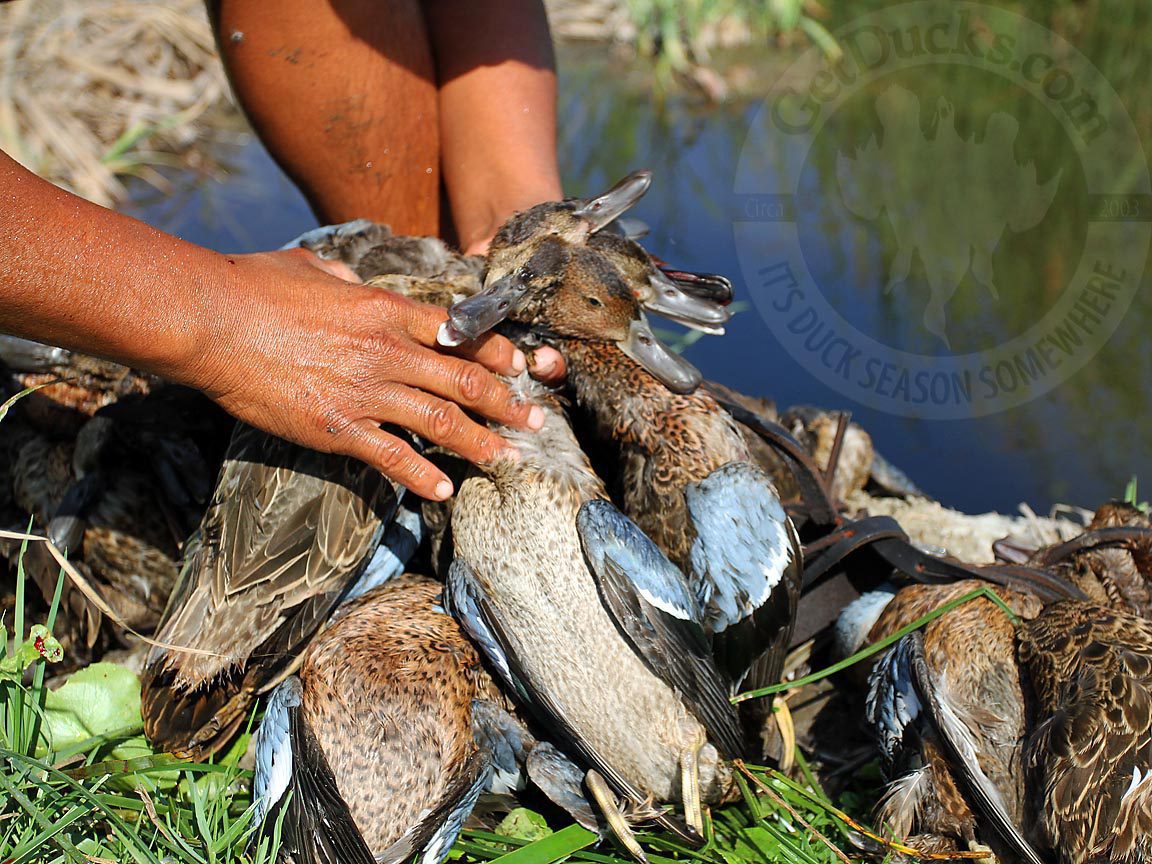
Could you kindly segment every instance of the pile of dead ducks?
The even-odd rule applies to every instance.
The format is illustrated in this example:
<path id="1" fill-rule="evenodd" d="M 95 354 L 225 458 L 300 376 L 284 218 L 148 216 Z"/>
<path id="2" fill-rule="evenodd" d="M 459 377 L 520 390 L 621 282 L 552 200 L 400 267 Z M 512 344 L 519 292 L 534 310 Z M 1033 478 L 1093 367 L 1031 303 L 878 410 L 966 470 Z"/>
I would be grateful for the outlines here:
<path id="1" fill-rule="evenodd" d="M 437 240 L 393 236 L 386 227 L 362 221 L 312 231 L 293 243 L 350 265 L 366 283 L 449 309 L 439 340 L 450 346 L 498 330 L 528 352 L 546 344 L 563 353 L 569 377 L 559 390 L 522 375 L 507 383 L 546 415 L 539 432 L 494 428 L 520 455 L 477 467 L 411 438 L 458 482 L 450 502 L 426 503 L 352 459 L 305 450 L 229 420 L 199 395 L 103 362 L 12 339 L 0 347 L 14 389 L 35 388 L 0 425 L 5 524 L 45 532 L 117 613 L 108 623 L 83 591 L 65 592 L 65 637 L 75 651 L 101 652 L 124 640 L 124 628 L 154 634 L 141 671 L 144 728 L 156 747 L 199 761 L 224 749 L 259 709 L 253 792 L 263 824 L 279 826 L 285 861 L 440 863 L 483 794 L 534 794 L 646 860 L 633 828 L 653 823 L 695 846 L 705 842 L 706 810 L 737 797 L 736 766 L 778 755 L 792 726 L 775 720 L 788 701 L 734 700 L 888 637 L 962 596 L 974 596 L 834 679 L 835 713 L 863 735 L 890 778 L 876 817 L 896 845 L 861 838 L 861 853 L 1073 863 L 1152 861 L 1152 523 L 1140 509 L 1112 501 L 1071 541 L 1036 549 L 1000 543 L 998 564 L 969 565 L 913 542 L 891 517 L 847 516 L 840 499 L 865 483 L 890 495 L 915 492 L 844 416 L 803 408 L 778 415 L 770 404 L 708 381 L 656 337 L 648 312 L 717 335 L 728 320 L 733 287 L 724 277 L 673 270 L 638 246 L 622 216 L 648 188 L 649 174 L 637 171 L 600 196 L 543 204 L 510 219 L 483 258 L 458 256 Z M 55 587 L 55 564 L 29 556 L 24 566 L 49 597 Z M 848 739 L 814 743 L 801 732 L 801 746 L 833 751 Z"/>

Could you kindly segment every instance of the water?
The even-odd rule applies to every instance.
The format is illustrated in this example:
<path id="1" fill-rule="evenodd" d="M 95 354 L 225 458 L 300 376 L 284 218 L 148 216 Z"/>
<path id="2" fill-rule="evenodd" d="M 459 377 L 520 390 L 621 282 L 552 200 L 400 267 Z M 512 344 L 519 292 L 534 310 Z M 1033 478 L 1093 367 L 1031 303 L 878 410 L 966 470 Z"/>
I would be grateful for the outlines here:
<path id="1" fill-rule="evenodd" d="M 1117 145 L 1102 165 L 1098 154 L 1082 158 L 1056 111 L 1030 95 L 1018 79 L 964 66 L 893 68 L 851 94 L 816 136 L 786 136 L 761 114 L 762 98 L 741 99 L 713 109 L 683 97 L 655 99 L 645 86 L 646 75 L 608 59 L 606 50 L 589 48 L 561 52 L 561 163 L 570 193 L 597 191 L 636 166 L 653 168 L 656 183 L 634 213 L 652 227 L 647 246 L 680 268 L 725 273 L 753 303 L 736 315 L 725 337 L 697 340 L 685 353 L 708 376 L 748 392 L 769 395 L 782 407 L 801 402 L 846 409 L 872 434 L 878 448 L 939 500 L 961 509 L 1014 511 L 1020 501 L 1043 513 L 1058 501 L 1090 506 L 1120 494 L 1133 474 L 1152 484 L 1147 423 L 1150 413 L 1148 274 L 1141 250 L 1150 223 L 1130 220 L 1101 226 L 1086 204 L 1109 206 L 1087 196 L 1100 171 L 1111 178 L 1108 193 L 1139 192 L 1148 150 Z M 908 415 L 925 408 L 835 383 L 804 350 L 782 344 L 786 314 L 769 326 L 761 312 L 784 296 L 756 271 L 777 261 L 789 229 L 797 235 L 793 251 L 850 338 L 945 361 L 956 355 L 988 356 L 996 347 L 1040 325 L 1070 283 L 1087 246 L 1135 259 L 1136 296 L 1111 336 L 1076 373 L 1050 372 L 1061 383 L 1035 399 L 985 415 L 933 419 Z M 315 224 L 306 204 L 253 138 L 231 155 L 232 169 L 222 180 L 177 177 L 178 197 L 139 194 L 129 212 L 194 242 L 228 252 L 274 248 Z M 1083 22 L 1065 33 L 1119 93 L 1145 149 L 1152 140 L 1152 115 L 1136 69 L 1152 60 L 1146 39 L 1124 38 L 1120 47 Z M 789 68 L 790 56 L 738 58 L 726 67 L 730 78 L 749 80 L 756 94 L 778 79 L 811 81 L 820 64 Z M 744 221 L 750 193 L 778 192 L 794 179 L 793 195 L 783 202 L 791 222 Z M 952 287 L 943 331 L 925 317 L 934 282 Z M 884 293 L 910 232 L 919 242 L 906 278 Z M 1013 224 L 981 240 L 991 214 L 1007 213 Z M 1046 49 L 1062 64 L 1073 58 L 1052 39 Z M 1018 134 L 998 138 L 1007 116 Z"/>

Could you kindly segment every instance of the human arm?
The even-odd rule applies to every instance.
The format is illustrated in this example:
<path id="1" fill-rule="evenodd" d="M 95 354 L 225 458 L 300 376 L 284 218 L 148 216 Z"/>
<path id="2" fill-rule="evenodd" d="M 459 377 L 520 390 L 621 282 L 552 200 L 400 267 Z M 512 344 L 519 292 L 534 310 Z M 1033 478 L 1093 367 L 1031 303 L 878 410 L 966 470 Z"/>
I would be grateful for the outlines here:
<path id="1" fill-rule="evenodd" d="M 448 477 L 379 425 L 388 422 L 403 426 L 474 461 L 485 461 L 505 446 L 502 440 L 465 415 L 460 406 L 501 422 L 530 427 L 540 423 L 490 372 L 511 373 L 523 368 L 524 358 L 507 340 L 494 336 L 449 356 L 435 348 L 435 333 L 446 313 L 382 291 L 334 278 L 312 254 L 302 251 L 227 256 L 190 244 L 51 186 L 0 152 L 0 330 L 115 360 L 202 390 L 239 419 L 304 446 L 359 458 L 427 498 L 444 498 L 452 491 Z"/>
<path id="2" fill-rule="evenodd" d="M 556 83 L 555 62 L 545 9 L 541 0 L 489 0 L 483 3 L 467 3 L 456 0 L 424 0 L 423 6 L 437 74 L 442 171 L 460 247 L 470 253 L 483 253 L 498 227 L 515 212 L 562 196 L 556 149 Z"/>

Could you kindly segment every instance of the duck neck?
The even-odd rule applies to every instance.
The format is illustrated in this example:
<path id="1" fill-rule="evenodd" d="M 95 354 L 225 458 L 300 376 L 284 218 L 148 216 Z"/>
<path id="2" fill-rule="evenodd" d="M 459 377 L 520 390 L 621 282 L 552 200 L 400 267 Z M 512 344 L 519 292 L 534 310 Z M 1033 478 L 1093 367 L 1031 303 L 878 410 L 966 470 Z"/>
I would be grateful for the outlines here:
<path id="1" fill-rule="evenodd" d="M 498 486 L 505 481 L 513 482 L 527 475 L 551 479 L 559 484 L 573 487 L 580 492 L 582 499 L 604 497 L 604 487 L 577 441 L 564 410 L 564 403 L 556 392 L 532 378 L 526 372 L 508 381 L 514 397 L 540 405 L 544 412 L 544 425 L 537 431 L 500 426 L 495 430 L 519 451 L 519 460 L 500 459 L 488 467 L 486 472 Z"/>

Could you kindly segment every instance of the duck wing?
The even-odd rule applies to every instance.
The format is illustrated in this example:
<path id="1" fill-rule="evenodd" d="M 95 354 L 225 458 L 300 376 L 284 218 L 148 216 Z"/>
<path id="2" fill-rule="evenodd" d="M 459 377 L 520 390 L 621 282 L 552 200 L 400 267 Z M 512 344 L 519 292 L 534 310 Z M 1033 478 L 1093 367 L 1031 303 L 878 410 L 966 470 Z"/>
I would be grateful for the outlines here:
<path id="1" fill-rule="evenodd" d="M 509 630 L 467 563 L 457 557 L 450 566 L 444 593 L 445 607 L 458 621 L 489 661 L 502 685 L 516 697 L 556 739 L 585 763 L 600 771 L 619 793 L 637 803 L 645 801 L 645 796 L 620 775 L 608 760 L 569 723 L 564 708 L 545 686 L 532 680 L 517 661 L 517 645 Z M 565 798 L 560 796 L 553 802 L 567 809 Z M 542 786 L 542 790 L 549 794 L 552 790 Z M 583 812 L 581 807 L 571 812 Z"/>
<path id="2" fill-rule="evenodd" d="M 269 699 L 264 718 L 256 736 L 256 763 L 253 784 L 253 796 L 262 833 L 270 837 L 279 822 L 282 850 L 299 864 L 375 864 L 375 860 L 354 821 L 347 803 L 339 791 L 333 772 L 314 734 L 300 711 L 302 692 L 300 680 L 293 675 L 278 686 Z"/>
<path id="3" fill-rule="evenodd" d="M 153 647 L 142 675 L 144 727 L 155 744 L 200 759 L 222 746 L 244 717 L 254 695 L 283 675 L 364 569 L 397 509 L 397 486 L 356 459 L 310 451 L 242 425 L 234 433 L 216 488 L 199 528 L 199 541 L 189 554 L 158 633 L 159 641 L 194 648 L 196 653 Z"/>
<path id="4" fill-rule="evenodd" d="M 741 689 L 753 689 L 778 683 L 791 637 L 802 586 L 802 557 L 798 537 L 768 474 L 747 462 L 731 462 L 715 470 L 703 480 L 685 487 L 686 502 L 696 535 L 690 554 L 694 590 L 702 612 L 704 630 L 713 636 L 713 654 L 718 664 Z"/>
<path id="5" fill-rule="evenodd" d="M 1152 854 L 1152 737 L 1152 624 L 1142 617 L 1076 600 L 1068 600 L 1049 605 L 1037 618 L 1021 627 L 1017 654 L 1037 697 L 1037 716 L 1047 718 L 1034 729 L 1025 743 L 1025 764 L 1035 787 L 1037 821 L 1049 844 L 1056 850 L 1078 850 L 1087 860 L 1146 861 Z"/>
<path id="6" fill-rule="evenodd" d="M 950 769 L 966 794 L 969 803 L 1026 864 L 1045 864 L 1044 859 L 1027 839 L 1011 815 L 1000 791 L 980 765 L 980 743 L 951 704 L 941 683 L 936 681 L 925 659 L 923 634 L 916 630 L 904 638 L 886 654 L 875 672 L 866 709 L 870 720 L 878 729 L 885 757 L 892 763 L 902 745 L 907 745 L 910 738 L 916 743 L 926 730 L 919 724 L 927 724 L 940 744 Z"/>
<path id="7" fill-rule="evenodd" d="M 417 822 L 387 849 L 374 856 L 368 847 L 335 780 L 335 776 L 312 729 L 300 709 L 302 690 L 300 680 L 293 675 L 276 688 L 271 696 L 256 740 L 256 766 L 252 792 L 264 835 L 270 835 L 279 821 L 283 849 L 296 864 L 401 864 L 419 852 L 421 864 L 441 864 L 492 775 L 486 759 L 479 751 L 473 751 L 456 771 L 438 804 L 421 813 Z"/>
<path id="8" fill-rule="evenodd" d="M 582 505 L 577 517 L 577 526 L 586 559 L 596 579 L 605 605 L 628 640 L 656 676 L 679 693 L 686 705 L 706 728 L 710 739 L 727 758 L 739 757 L 746 749 L 738 716 L 729 699 L 731 682 L 713 662 L 709 642 L 700 622 L 702 614 L 681 573 L 636 525 L 607 500 L 589 500 Z"/>

